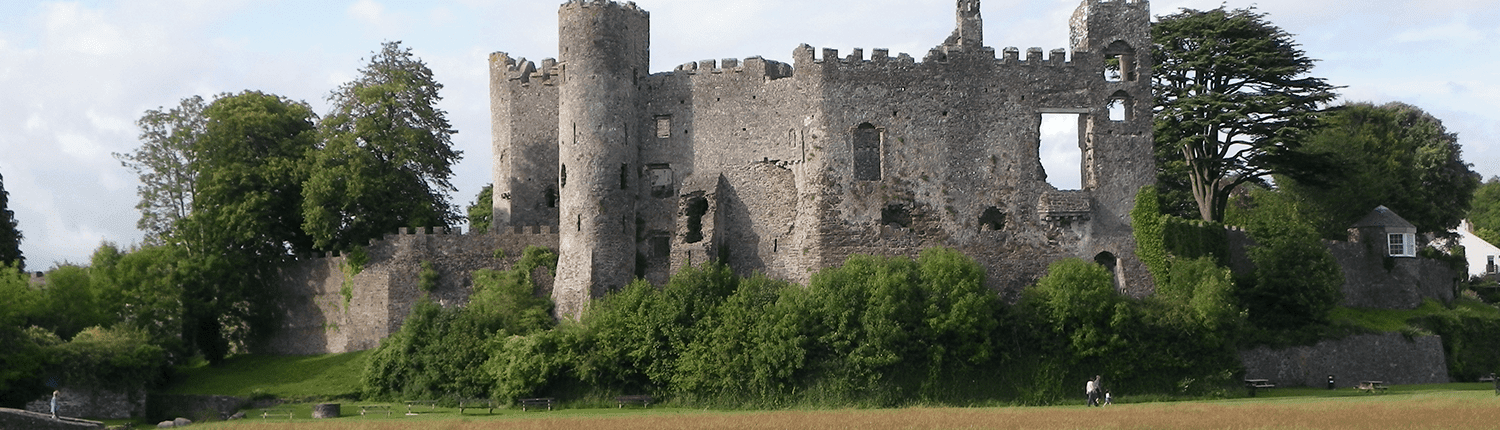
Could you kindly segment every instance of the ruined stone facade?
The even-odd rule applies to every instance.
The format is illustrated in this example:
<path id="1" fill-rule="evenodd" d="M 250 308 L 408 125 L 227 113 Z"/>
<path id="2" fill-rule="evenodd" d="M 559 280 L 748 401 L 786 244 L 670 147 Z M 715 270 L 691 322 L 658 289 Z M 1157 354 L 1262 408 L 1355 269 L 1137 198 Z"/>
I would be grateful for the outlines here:
<path id="1" fill-rule="evenodd" d="M 1084 0 L 1071 19 L 1071 59 L 1064 49 L 997 50 L 983 45 L 979 0 L 957 0 L 957 29 L 919 61 L 906 54 L 857 49 L 842 58 L 835 49 L 794 48 L 790 64 L 759 58 L 694 61 L 663 73 L 649 73 L 649 14 L 634 4 L 600 0 L 574 0 L 560 6 L 559 57 L 535 63 L 497 52 L 490 57 L 496 225 L 557 225 L 560 259 L 554 297 L 562 315 L 577 315 L 589 299 L 641 277 L 659 284 L 682 266 L 720 258 L 740 274 L 760 272 L 776 278 L 805 283 L 816 270 L 841 263 L 851 253 L 914 256 L 923 248 L 946 245 L 973 257 L 987 268 L 990 287 L 1011 295 L 1040 277 L 1048 263 L 1070 256 L 1099 261 L 1114 269 L 1121 288 L 1136 295 L 1150 292 L 1150 279 L 1136 258 L 1128 216 L 1137 189 L 1154 182 L 1150 112 L 1149 4 L 1144 1 Z M 1040 122 L 1049 112 L 1078 115 L 1082 189 L 1061 191 L 1048 184 L 1039 158 Z"/>

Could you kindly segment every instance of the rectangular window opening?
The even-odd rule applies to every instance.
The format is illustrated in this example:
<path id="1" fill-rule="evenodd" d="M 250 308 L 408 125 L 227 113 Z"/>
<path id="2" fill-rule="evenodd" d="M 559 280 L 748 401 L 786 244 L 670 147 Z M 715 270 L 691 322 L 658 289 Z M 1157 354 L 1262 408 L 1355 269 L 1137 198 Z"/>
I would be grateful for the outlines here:
<path id="1" fill-rule="evenodd" d="M 1039 155 L 1046 181 L 1058 190 L 1074 190 L 1081 189 L 1083 166 L 1082 158 L 1084 115 L 1065 113 L 1042 113 L 1038 134 L 1040 139 L 1039 146 Z"/>
<path id="2" fill-rule="evenodd" d="M 656 137 L 661 139 L 670 138 L 671 134 L 671 117 L 666 115 L 656 117 Z"/>
<path id="3" fill-rule="evenodd" d="M 1393 256 L 1397 256 L 1408 257 L 1415 256 L 1414 234 L 1396 233 L 1392 233 L 1388 235 L 1389 240 L 1388 255 Z"/>

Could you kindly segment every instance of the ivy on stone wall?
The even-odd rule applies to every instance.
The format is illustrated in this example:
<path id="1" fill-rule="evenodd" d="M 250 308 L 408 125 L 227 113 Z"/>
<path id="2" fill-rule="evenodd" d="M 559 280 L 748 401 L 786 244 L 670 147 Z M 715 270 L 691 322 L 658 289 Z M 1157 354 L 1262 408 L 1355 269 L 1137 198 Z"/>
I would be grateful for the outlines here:
<path id="1" fill-rule="evenodd" d="M 421 269 L 419 273 L 418 287 L 421 291 L 430 293 L 436 289 L 439 281 L 439 274 L 430 260 L 424 260 L 420 262 Z"/>

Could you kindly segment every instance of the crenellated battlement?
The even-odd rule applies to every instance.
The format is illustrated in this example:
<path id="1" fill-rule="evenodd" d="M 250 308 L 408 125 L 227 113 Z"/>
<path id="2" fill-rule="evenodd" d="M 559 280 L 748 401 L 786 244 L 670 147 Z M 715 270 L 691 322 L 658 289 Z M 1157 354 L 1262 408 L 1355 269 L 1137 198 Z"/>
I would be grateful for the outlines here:
<path id="1" fill-rule="evenodd" d="M 633 1 L 627 1 L 622 3 L 611 0 L 569 0 L 559 7 L 562 9 L 580 9 L 595 8 L 599 7 L 620 9 L 640 14 L 643 16 L 649 16 L 649 12 L 641 8 Z"/>
<path id="2" fill-rule="evenodd" d="M 770 80 L 792 77 L 795 71 L 791 64 L 765 59 L 759 55 L 742 59 L 728 58 L 719 60 L 709 59 L 681 64 L 666 74 L 684 73 L 689 75 L 708 74 L 741 74 L 747 78 Z"/>
<path id="3" fill-rule="evenodd" d="M 1044 58 L 1044 50 L 1039 47 L 1028 48 L 1025 58 L 1021 58 L 1019 49 L 1015 47 L 1006 47 L 1001 51 L 1001 55 L 997 57 L 993 48 L 986 47 L 978 51 L 949 50 L 950 47 L 941 46 L 934 48 L 919 62 L 906 53 L 900 53 L 895 57 L 891 57 L 888 49 L 873 49 L 867 59 L 862 48 L 854 48 L 847 56 L 839 57 L 839 49 L 821 48 L 821 55 L 814 55 L 817 50 L 805 44 L 798 47 L 792 54 L 801 61 L 807 61 L 826 68 L 831 67 L 856 70 L 871 67 L 885 67 L 889 66 L 908 67 L 920 64 L 948 64 L 958 55 L 964 55 L 971 59 L 976 56 L 993 61 L 1001 65 L 1016 66 L 1057 67 L 1073 65 L 1067 57 L 1067 50 L 1062 48 L 1052 49 Z"/>
<path id="4" fill-rule="evenodd" d="M 558 76 L 562 73 L 563 69 L 554 58 L 547 58 L 542 60 L 540 66 L 524 58 L 513 58 L 504 52 L 495 52 L 490 55 L 490 63 L 493 71 L 503 71 L 506 81 L 527 84 L 534 80 L 544 85 L 554 85 Z"/>

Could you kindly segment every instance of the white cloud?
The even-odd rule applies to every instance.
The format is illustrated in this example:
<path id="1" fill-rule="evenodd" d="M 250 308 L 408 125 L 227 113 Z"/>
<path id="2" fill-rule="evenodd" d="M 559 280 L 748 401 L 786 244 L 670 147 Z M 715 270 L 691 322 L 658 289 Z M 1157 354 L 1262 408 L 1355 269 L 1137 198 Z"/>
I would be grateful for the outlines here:
<path id="1" fill-rule="evenodd" d="M 384 24 L 384 6 L 373 0 L 359 0 L 348 8 L 349 15 L 357 20 L 373 26 L 380 26 Z"/>

